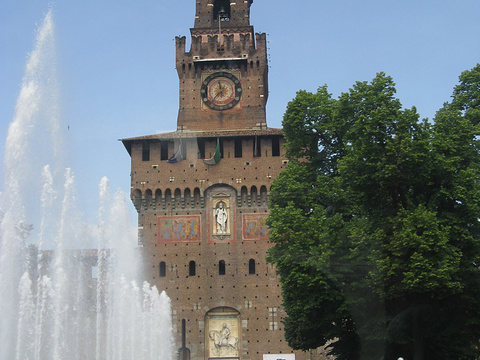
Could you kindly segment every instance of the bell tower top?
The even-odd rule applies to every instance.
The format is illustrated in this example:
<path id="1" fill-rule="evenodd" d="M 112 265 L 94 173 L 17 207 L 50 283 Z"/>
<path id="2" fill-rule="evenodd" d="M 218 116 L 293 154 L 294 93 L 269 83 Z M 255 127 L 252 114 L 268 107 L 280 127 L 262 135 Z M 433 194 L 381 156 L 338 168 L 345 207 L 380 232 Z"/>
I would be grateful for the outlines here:
<path id="1" fill-rule="evenodd" d="M 222 23 L 222 27 L 231 27 L 250 26 L 250 7 L 253 1 L 254 0 L 238 0 L 234 2 L 230 0 L 197 0 L 196 5 L 196 11 L 194 28 L 217 28 L 220 20 Z"/>
<path id="2" fill-rule="evenodd" d="M 187 52 L 185 36 L 176 37 L 176 67 L 179 78 L 179 110 L 177 124 L 177 131 L 212 131 L 261 130 L 266 129 L 266 105 L 268 94 L 268 65 L 266 41 L 266 34 L 255 34 L 250 21 L 250 7 L 254 0 L 196 0 L 196 9 L 194 27 L 190 28 L 191 40 L 191 47 Z"/>

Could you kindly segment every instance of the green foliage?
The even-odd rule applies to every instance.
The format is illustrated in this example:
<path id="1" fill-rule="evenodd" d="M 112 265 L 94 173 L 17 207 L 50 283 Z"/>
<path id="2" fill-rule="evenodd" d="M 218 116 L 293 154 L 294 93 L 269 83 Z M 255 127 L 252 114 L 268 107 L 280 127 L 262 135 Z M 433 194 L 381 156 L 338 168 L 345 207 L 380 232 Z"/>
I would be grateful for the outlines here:
<path id="1" fill-rule="evenodd" d="M 269 252 L 268 260 L 276 265 L 282 284 L 285 309 L 288 315 L 284 321 L 287 341 L 293 348 L 307 350 L 333 341 L 330 352 L 340 359 L 403 358 L 420 359 L 473 359 L 479 355 L 480 323 L 480 243 L 480 158 L 479 154 L 480 98 L 480 64 L 473 69 L 462 73 L 451 102 L 438 111 L 433 125 L 419 118 L 415 108 L 403 110 L 399 100 L 395 98 L 395 86 L 391 78 L 380 72 L 371 82 L 357 82 L 349 91 L 334 100 L 324 85 L 315 93 L 300 91 L 288 105 L 283 124 L 289 165 L 274 182 L 271 193 L 271 211 L 268 221 L 274 246 Z"/>

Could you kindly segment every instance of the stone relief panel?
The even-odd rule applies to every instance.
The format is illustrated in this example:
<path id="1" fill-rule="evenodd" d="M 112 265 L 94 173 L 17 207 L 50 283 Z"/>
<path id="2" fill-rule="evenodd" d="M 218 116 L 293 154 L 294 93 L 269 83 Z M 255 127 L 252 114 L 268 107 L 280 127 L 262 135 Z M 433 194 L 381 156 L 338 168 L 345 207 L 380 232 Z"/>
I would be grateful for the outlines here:
<path id="1" fill-rule="evenodd" d="M 214 309 L 207 314 L 207 327 L 208 327 L 206 343 L 207 355 L 208 359 L 239 359 L 239 350 L 241 335 L 240 337 L 239 315 L 237 311 L 233 309 L 223 308 L 218 309 Z"/>
<path id="2" fill-rule="evenodd" d="M 157 238 L 158 243 L 166 242 L 189 241 L 201 241 L 201 216 L 160 216 L 157 220 Z"/>

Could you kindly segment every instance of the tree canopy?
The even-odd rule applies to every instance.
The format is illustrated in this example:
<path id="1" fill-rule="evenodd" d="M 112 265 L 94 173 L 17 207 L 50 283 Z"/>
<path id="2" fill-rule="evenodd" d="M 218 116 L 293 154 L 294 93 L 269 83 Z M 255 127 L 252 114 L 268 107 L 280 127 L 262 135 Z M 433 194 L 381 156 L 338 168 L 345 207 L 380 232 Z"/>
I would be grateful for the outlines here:
<path id="1" fill-rule="evenodd" d="M 295 349 L 309 350 L 330 343 L 330 352 L 339 359 L 467 359 L 476 359 L 480 354 L 480 156 L 479 152 L 480 94 L 480 64 L 471 70 L 463 72 L 450 100 L 438 111 L 433 122 L 421 119 L 415 108 L 404 109 L 395 95 L 395 85 L 392 78 L 380 72 L 371 82 L 358 82 L 335 100 L 324 85 L 315 93 L 300 91 L 288 105 L 283 122 L 288 166 L 274 182 L 271 193 L 268 223 L 273 244 L 267 259 L 276 265 L 282 286 L 284 305 L 287 314 L 284 323 L 287 342 Z"/>

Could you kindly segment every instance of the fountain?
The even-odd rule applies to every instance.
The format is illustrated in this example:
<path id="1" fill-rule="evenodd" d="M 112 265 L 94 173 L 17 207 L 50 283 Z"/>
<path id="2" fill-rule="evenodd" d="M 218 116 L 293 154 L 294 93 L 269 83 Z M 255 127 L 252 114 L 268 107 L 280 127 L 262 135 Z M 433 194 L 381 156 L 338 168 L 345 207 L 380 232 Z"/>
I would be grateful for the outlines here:
<path id="1" fill-rule="evenodd" d="M 39 27 L 35 47 L 28 60 L 15 112 L 5 143 L 4 184 L 0 207 L 0 360 L 24 359 L 47 360 L 118 360 L 125 359 L 146 360 L 171 359 L 173 355 L 173 342 L 170 301 L 164 292 L 160 293 L 146 282 L 139 286 L 139 256 L 136 251 L 136 230 L 130 226 L 125 195 L 119 191 L 111 197 L 106 177 L 100 180 L 98 224 L 90 226 L 83 223 L 76 207 L 75 178 L 72 171 L 65 167 L 62 128 L 58 107 L 58 86 L 55 72 L 54 25 L 50 9 Z M 92 241 L 98 243 L 96 250 L 84 250 Z"/>

